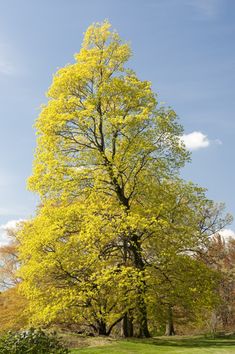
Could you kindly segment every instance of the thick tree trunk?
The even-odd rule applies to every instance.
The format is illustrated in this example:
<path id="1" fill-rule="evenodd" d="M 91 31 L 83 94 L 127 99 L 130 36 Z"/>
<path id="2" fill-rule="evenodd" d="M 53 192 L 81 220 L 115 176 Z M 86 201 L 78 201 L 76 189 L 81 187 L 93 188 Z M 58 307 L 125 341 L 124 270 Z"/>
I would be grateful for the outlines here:
<path id="1" fill-rule="evenodd" d="M 140 324 L 138 337 L 143 338 L 150 338 L 150 334 L 148 328 L 147 308 L 145 301 L 143 297 L 144 294 L 142 292 L 139 305 L 140 317 Z"/>
<path id="2" fill-rule="evenodd" d="M 173 314 L 172 307 L 170 304 L 168 307 L 168 316 L 167 320 L 166 327 L 165 335 L 167 336 L 171 336 L 175 335 L 174 325 L 173 320 Z"/>
<path id="3" fill-rule="evenodd" d="M 108 335 L 107 331 L 106 324 L 105 322 L 101 320 L 102 321 L 99 321 L 97 328 L 98 326 L 98 334 L 101 335 L 106 335 L 104 336 Z"/>
<path id="4" fill-rule="evenodd" d="M 139 332 L 138 336 L 140 337 L 144 337 L 149 338 L 150 334 L 148 328 L 147 307 L 145 302 L 145 298 L 146 284 L 144 279 L 142 283 L 142 285 L 139 289 L 139 299 L 138 308 L 140 320 L 139 323 Z M 133 235 L 131 239 L 131 248 L 133 255 L 135 267 L 139 269 L 139 270 L 144 271 L 145 267 L 145 265 L 142 256 L 140 239 L 137 235 Z"/>
<path id="5" fill-rule="evenodd" d="M 123 319 L 123 329 L 122 327 L 123 332 L 123 336 L 126 337 L 133 337 L 134 334 L 133 329 L 133 320 L 129 313 L 126 313 Z"/>

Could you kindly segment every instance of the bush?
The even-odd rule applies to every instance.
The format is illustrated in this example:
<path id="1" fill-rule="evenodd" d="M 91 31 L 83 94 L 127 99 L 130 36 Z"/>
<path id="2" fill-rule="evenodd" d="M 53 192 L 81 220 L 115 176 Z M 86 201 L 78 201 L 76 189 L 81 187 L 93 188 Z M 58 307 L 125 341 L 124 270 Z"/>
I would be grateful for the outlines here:
<path id="1" fill-rule="evenodd" d="M 26 331 L 14 333 L 10 332 L 0 338 L 0 354 L 27 354 L 25 353 L 33 354 L 50 354 L 54 353 L 59 354 L 67 354 L 68 350 L 63 346 L 58 338 L 55 333 L 53 334 L 48 334 L 40 329 L 34 329 L 32 328 Z"/>

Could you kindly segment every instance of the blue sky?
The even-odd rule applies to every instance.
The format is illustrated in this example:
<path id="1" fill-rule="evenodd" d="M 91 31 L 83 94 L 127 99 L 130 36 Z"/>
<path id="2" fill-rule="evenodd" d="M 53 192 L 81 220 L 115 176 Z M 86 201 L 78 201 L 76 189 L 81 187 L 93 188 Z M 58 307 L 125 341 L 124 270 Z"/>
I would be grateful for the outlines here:
<path id="1" fill-rule="evenodd" d="M 228 211 L 235 215 L 234 193 L 235 189 L 234 179 L 235 167 L 234 159 L 235 143 L 234 134 L 235 128 L 235 1 L 230 0 L 49 0 L 34 1 L 30 0 L 0 0 L 0 117 L 1 121 L 0 142 L 0 239 L 7 223 L 14 224 L 13 220 L 24 219 L 33 215 L 37 202 L 36 196 L 26 190 L 26 179 L 30 175 L 35 145 L 35 133 L 32 126 L 39 112 L 40 105 L 46 102 L 45 93 L 50 84 L 52 76 L 60 66 L 73 62 L 73 54 L 79 51 L 84 32 L 91 23 L 108 19 L 123 38 L 131 43 L 133 55 L 129 66 L 133 68 L 141 79 L 150 80 L 161 101 L 173 107 L 179 116 L 185 130 L 185 140 L 192 149 L 192 162 L 183 171 L 184 177 L 208 188 L 208 196 L 217 201 L 225 201 Z M 229 227 L 235 231 L 235 222 Z"/>

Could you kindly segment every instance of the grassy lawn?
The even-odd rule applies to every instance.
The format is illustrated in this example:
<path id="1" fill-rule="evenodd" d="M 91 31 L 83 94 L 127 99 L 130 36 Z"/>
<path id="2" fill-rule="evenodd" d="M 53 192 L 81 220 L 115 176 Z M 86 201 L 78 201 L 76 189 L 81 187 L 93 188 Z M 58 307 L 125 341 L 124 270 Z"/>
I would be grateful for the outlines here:
<path id="1" fill-rule="evenodd" d="M 89 344 L 90 347 L 71 350 L 71 353 L 76 354 L 108 354 L 112 353 L 121 354 L 150 354 L 154 353 L 185 354 L 202 354 L 206 353 L 221 354 L 235 354 L 235 338 L 208 339 L 200 337 L 176 337 L 171 339 L 165 338 L 158 338 L 147 340 L 117 340 L 119 341 L 111 340 L 107 342 L 102 340 L 92 343 L 92 339 Z"/>

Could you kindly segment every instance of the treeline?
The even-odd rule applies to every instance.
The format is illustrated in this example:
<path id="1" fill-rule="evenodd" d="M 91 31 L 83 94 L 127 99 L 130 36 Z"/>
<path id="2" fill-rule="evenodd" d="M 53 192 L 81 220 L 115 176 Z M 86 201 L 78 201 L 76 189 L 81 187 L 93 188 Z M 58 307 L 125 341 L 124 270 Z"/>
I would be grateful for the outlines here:
<path id="1" fill-rule="evenodd" d="M 25 309 L 22 327 L 29 322 L 39 326 L 49 326 L 54 324 L 103 335 L 115 333 L 125 336 L 148 337 L 159 332 L 171 335 L 175 332 L 174 324 L 181 326 L 188 323 L 205 324 L 208 318 L 220 318 L 224 326 L 228 326 L 232 321 L 234 283 L 231 276 L 234 265 L 234 242 L 224 243 L 221 237 L 216 234 L 232 220 L 230 216 L 224 214 L 224 208 L 207 199 L 204 189 L 180 179 L 179 171 L 190 158 L 181 139 L 183 130 L 174 111 L 159 105 L 149 82 L 139 80 L 134 72 L 125 66 L 131 54 L 129 46 L 123 42 L 107 21 L 88 28 L 80 52 L 75 55 L 75 63 L 64 67 L 57 72 L 48 93 L 48 103 L 44 105 L 36 124 L 38 139 L 32 175 L 29 180 L 29 188 L 40 195 L 41 203 L 34 218 L 22 224 L 15 235 L 13 244 L 17 255 L 12 278 L 17 282 L 14 288 L 2 293 L 0 301 L 2 308 L 7 293 L 16 296 L 15 288 L 19 288 L 19 312 L 24 298 Z M 9 302 L 6 308 L 11 312 Z"/>

